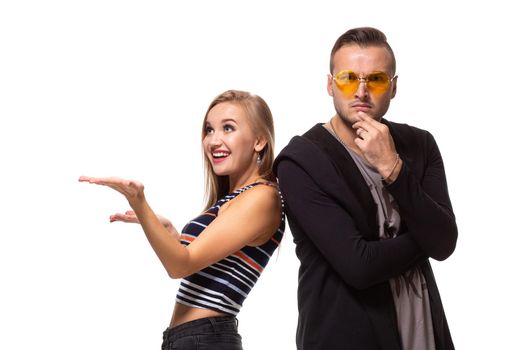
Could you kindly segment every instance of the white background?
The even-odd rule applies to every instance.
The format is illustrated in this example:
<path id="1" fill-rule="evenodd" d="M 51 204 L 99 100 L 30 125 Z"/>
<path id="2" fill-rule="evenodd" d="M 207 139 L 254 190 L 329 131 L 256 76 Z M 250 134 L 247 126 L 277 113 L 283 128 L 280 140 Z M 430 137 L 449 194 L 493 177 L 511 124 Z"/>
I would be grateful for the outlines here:
<path id="1" fill-rule="evenodd" d="M 398 60 L 398 93 L 386 118 L 431 130 L 441 148 L 460 234 L 455 254 L 443 263 L 432 262 L 457 349 L 523 349 L 524 288 L 522 267 L 524 178 L 521 100 L 524 88 L 523 18 L 516 2 L 507 0 L 484 2 L 440 1 L 435 3 L 380 1 L 251 2 L 247 1 L 20 1 L 0 2 L 0 349 L 159 349 L 162 333 L 169 321 L 179 281 L 169 279 L 138 226 L 107 222 L 111 213 L 128 209 L 124 198 L 108 189 L 77 183 L 79 175 L 105 176 L 112 175 L 138 179 L 146 184 L 146 194 L 154 210 L 170 218 L 179 229 L 202 209 L 203 182 L 199 135 L 202 119 L 209 102 L 219 93 L 232 87 L 257 93 L 269 103 L 275 117 L 278 152 L 292 137 L 333 116 L 333 107 L 325 89 L 329 53 L 335 39 L 347 29 L 358 26 L 375 26 L 385 32 Z M 278 257 L 273 258 L 239 316 L 245 349 L 294 349 L 296 310 L 297 263 L 289 230 Z"/>

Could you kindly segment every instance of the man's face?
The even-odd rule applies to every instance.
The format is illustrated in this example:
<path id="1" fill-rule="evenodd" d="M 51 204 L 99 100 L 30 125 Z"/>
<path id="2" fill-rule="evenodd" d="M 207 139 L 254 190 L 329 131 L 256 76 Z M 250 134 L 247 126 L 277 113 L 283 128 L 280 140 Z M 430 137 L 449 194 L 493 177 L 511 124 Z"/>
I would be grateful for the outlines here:
<path id="1" fill-rule="evenodd" d="M 385 91 L 379 91 L 367 85 L 367 82 L 361 79 L 356 90 L 349 92 L 339 87 L 333 77 L 342 71 L 351 71 L 359 78 L 365 78 L 371 74 L 381 72 L 386 73 L 389 79 L 393 77 L 392 58 L 389 52 L 385 48 L 378 46 L 360 47 L 357 45 L 348 45 L 340 48 L 335 54 L 333 58 L 334 68 L 332 74 L 328 76 L 327 88 L 329 95 L 333 97 L 334 106 L 338 115 L 347 123 L 351 125 L 361 119 L 356 115 L 360 111 L 364 112 L 374 119 L 379 121 L 389 108 L 390 100 L 396 95 L 396 86 L 397 78 L 394 78 L 389 84 Z"/>

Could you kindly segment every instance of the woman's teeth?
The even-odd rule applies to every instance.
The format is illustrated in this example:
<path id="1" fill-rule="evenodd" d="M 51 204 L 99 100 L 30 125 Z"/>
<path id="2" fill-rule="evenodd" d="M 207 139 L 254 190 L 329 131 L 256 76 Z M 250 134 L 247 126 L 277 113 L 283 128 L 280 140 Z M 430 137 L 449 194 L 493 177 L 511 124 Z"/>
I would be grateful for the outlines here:
<path id="1" fill-rule="evenodd" d="M 230 154 L 226 152 L 212 152 L 212 156 L 215 158 L 223 158 L 228 156 Z"/>

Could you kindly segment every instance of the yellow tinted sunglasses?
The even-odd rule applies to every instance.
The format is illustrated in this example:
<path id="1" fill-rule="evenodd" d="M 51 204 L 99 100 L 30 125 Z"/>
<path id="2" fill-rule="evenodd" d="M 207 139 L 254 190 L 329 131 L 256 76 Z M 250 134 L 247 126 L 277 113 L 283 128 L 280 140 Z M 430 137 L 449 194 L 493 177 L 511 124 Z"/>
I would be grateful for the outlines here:
<path id="1" fill-rule="evenodd" d="M 361 82 L 365 83 L 369 92 L 375 94 L 382 94 L 387 91 L 391 83 L 397 76 L 390 78 L 385 72 L 374 72 L 364 77 L 360 77 L 354 72 L 347 69 L 336 74 L 333 78 L 339 90 L 346 96 L 353 95 L 358 89 Z"/>

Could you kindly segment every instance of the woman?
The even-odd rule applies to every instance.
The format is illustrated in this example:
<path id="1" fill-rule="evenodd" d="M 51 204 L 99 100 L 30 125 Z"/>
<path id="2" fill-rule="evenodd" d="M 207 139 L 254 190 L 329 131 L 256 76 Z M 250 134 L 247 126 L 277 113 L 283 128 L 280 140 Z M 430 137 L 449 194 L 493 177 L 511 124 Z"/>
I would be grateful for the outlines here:
<path id="1" fill-rule="evenodd" d="M 264 99 L 246 92 L 230 90 L 216 97 L 211 103 L 205 116 L 202 131 L 202 141 L 206 167 L 207 197 L 207 210 L 185 226 L 180 235 L 168 220 L 155 214 L 146 201 L 143 186 L 140 182 L 112 177 L 106 178 L 81 177 L 79 181 L 108 186 L 125 195 L 133 211 L 112 215 L 110 221 L 139 222 L 153 248 L 171 278 L 182 278 L 170 326 L 164 333 L 162 349 L 230 349 L 242 349 L 241 338 L 237 331 L 237 315 L 244 300 L 262 272 L 273 252 L 280 243 L 285 226 L 282 202 L 272 171 L 274 152 L 274 136 L 272 115 Z"/>

